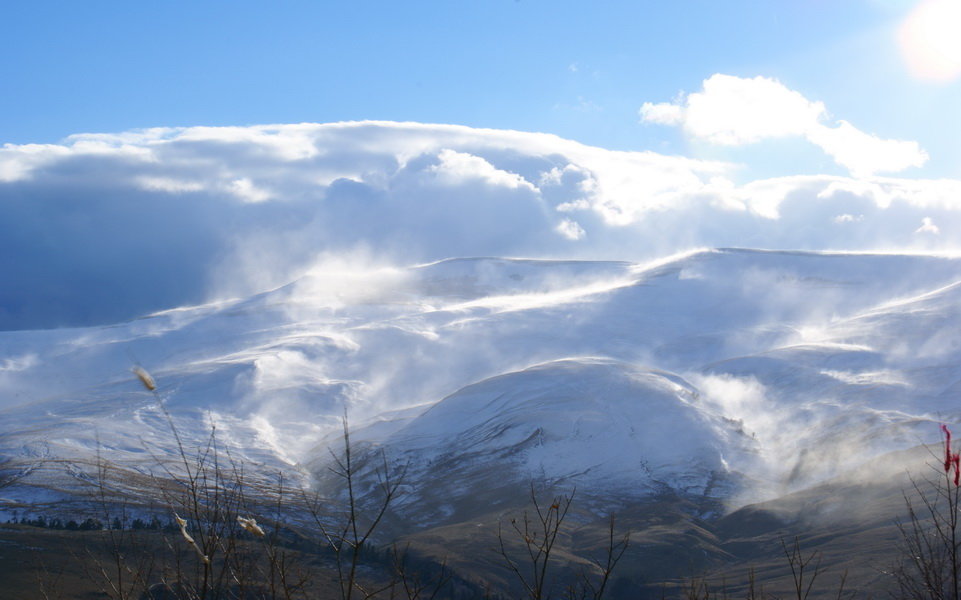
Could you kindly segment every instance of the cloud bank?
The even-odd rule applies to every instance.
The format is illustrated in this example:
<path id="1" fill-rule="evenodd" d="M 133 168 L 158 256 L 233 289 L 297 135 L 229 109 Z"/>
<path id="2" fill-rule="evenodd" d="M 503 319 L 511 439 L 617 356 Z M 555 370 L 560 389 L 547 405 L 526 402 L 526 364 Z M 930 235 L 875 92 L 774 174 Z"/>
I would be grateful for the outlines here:
<path id="1" fill-rule="evenodd" d="M 896 172 L 923 165 L 928 157 L 916 142 L 883 139 L 860 130 L 843 120 L 834 125 L 825 124 L 829 113 L 822 102 L 813 102 L 775 80 L 763 77 L 743 78 L 720 74 L 716 74 L 704 81 L 702 91 L 684 96 L 674 103 L 644 103 L 639 111 L 642 121 L 658 124 L 680 126 L 688 135 L 718 145 L 737 146 L 755 143 L 769 139 L 795 137 L 802 138 L 819 147 L 839 165 L 847 169 L 855 176 L 868 176 L 881 172 Z"/>
<path id="2" fill-rule="evenodd" d="M 543 134 L 409 123 L 359 122 L 353 123 L 174 128 L 73 136 L 56 145 L 5 145 L 0 154 L 0 328 L 9 329 L 104 323 L 137 317 L 148 312 L 219 297 L 247 294 L 282 284 L 308 269 L 317 256 L 360 254 L 380 263 L 410 264 L 457 256 L 481 255 L 642 260 L 698 247 L 738 246 L 818 250 L 957 250 L 961 229 L 961 181 L 910 180 L 861 175 L 788 177 L 733 184 L 734 165 L 640 152 L 610 151 Z M 822 116 L 824 108 L 770 80 L 719 81 L 735 90 L 753 86 L 763 89 L 772 112 L 751 123 L 742 115 L 721 126 L 711 115 L 718 97 L 714 85 L 678 104 L 650 106 L 651 121 L 680 123 L 719 143 L 745 143 L 772 135 L 824 135 L 823 146 L 851 148 L 855 138 L 887 160 L 894 155 L 872 137 L 844 125 L 811 129 L 810 122 Z M 884 161 L 871 156 L 872 167 Z"/>

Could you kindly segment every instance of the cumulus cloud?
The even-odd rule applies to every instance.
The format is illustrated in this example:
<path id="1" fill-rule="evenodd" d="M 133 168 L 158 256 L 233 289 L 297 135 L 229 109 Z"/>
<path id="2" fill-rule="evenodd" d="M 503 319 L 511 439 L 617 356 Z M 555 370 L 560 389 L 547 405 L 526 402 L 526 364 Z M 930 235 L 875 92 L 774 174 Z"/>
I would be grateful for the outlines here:
<path id="1" fill-rule="evenodd" d="M 508 256 L 645 260 L 695 247 L 742 246 L 820 250 L 956 249 L 952 240 L 961 239 L 961 181 L 807 176 L 759 180 L 736 186 L 731 165 L 644 152 L 610 151 L 543 134 L 406 123 L 365 122 L 217 128 L 154 129 L 121 133 L 77 135 L 55 145 L 4 146 L 0 151 L 0 258 L 0 296 L 0 329 L 110 323 L 156 310 L 228 296 L 239 296 L 281 285 L 308 271 L 319 255 L 363 255 L 380 264 L 406 265 L 458 256 Z M 757 129 L 716 130 L 717 135 L 757 136 Z M 925 217 L 942 235 L 916 235 Z M 797 114 L 811 108 L 793 96 Z"/>
<path id="2" fill-rule="evenodd" d="M 640 113 L 644 121 L 665 125 L 680 125 L 684 123 L 685 112 L 681 106 L 670 103 L 657 103 L 645 102 L 640 109 Z"/>
<path id="3" fill-rule="evenodd" d="M 927 159 L 927 155 L 915 141 L 887 140 L 859 130 L 846 121 L 839 121 L 834 125 L 828 124 L 828 112 L 823 103 L 810 100 L 773 79 L 763 77 L 743 78 L 721 74 L 716 74 L 704 81 L 702 91 L 683 96 L 673 103 L 644 103 L 639 111 L 642 121 L 658 124 L 681 126 L 688 135 L 717 145 L 738 146 L 770 139 L 795 137 L 802 138 L 819 147 L 855 176 L 863 176 L 881 172 L 898 172 L 910 167 L 921 166 Z"/>
<path id="4" fill-rule="evenodd" d="M 510 189 L 526 189 L 532 191 L 536 188 L 518 174 L 498 169 L 481 157 L 448 149 L 442 149 L 437 155 L 438 162 L 428 168 L 427 172 L 436 175 L 439 181 L 446 185 L 456 186 L 466 183 L 476 182 L 485 185 Z"/>
<path id="5" fill-rule="evenodd" d="M 703 91 L 687 95 L 676 103 L 644 104 L 641 109 L 641 115 L 644 120 L 661 124 L 680 125 L 691 135 L 720 145 L 742 145 L 771 138 L 802 135 L 827 112 L 821 102 L 810 102 L 800 94 L 787 88 L 775 80 L 762 77 L 747 79 L 727 75 L 717 74 L 703 82 Z"/>
<path id="6" fill-rule="evenodd" d="M 876 172 L 896 172 L 911 167 L 920 167 L 927 161 L 927 155 L 915 141 L 888 140 L 860 131 L 845 121 L 840 121 L 836 127 L 830 127 L 819 125 L 811 128 L 806 134 L 808 140 L 818 146 L 834 159 L 834 161 L 856 175 L 869 175 Z"/>
<path id="7" fill-rule="evenodd" d="M 928 217 L 922 218 L 922 223 L 920 227 L 914 233 L 940 235 L 940 229 L 934 223 L 932 219 Z"/>
<path id="8" fill-rule="evenodd" d="M 566 238 L 572 240 L 578 240 L 584 237 L 586 233 L 582 227 L 575 221 L 568 219 L 564 219 L 557 225 L 557 231 Z"/>

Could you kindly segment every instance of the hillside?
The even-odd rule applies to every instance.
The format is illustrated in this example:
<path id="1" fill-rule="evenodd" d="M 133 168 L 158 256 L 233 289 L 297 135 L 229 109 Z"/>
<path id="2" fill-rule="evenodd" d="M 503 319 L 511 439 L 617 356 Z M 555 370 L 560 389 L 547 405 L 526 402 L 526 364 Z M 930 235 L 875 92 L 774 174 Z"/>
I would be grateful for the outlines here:
<path id="1" fill-rule="evenodd" d="M 341 417 L 347 411 L 354 443 L 371 459 L 383 451 L 396 469 L 405 466 L 404 494 L 396 500 L 385 534 L 417 540 L 456 539 L 467 522 L 489 523 L 523 506 L 531 483 L 545 494 L 575 490 L 582 522 L 616 511 L 643 522 L 646 513 L 669 515 L 677 533 L 693 526 L 713 565 L 730 553 L 711 523 L 740 507 L 807 491 L 863 465 L 886 453 L 937 440 L 937 423 L 959 417 L 953 394 L 959 382 L 959 259 L 914 255 L 836 254 L 721 249 L 690 253 L 652 264 L 476 258 L 333 275 L 317 272 L 272 291 L 230 301 L 166 311 L 106 327 L 0 332 L 5 399 L 0 445 L 5 473 L 30 473 L 0 492 L 2 515 L 83 510 L 100 460 L 118 469 L 116 489 L 135 492 L 177 461 L 178 449 L 163 409 L 167 409 L 186 448 L 201 447 L 215 426 L 218 440 L 252 476 L 268 484 L 279 471 L 297 486 L 313 486 L 335 498 L 337 482 L 328 476 L 329 448 L 338 449 Z M 144 364 L 159 383 L 158 396 L 143 389 L 129 369 Z"/>

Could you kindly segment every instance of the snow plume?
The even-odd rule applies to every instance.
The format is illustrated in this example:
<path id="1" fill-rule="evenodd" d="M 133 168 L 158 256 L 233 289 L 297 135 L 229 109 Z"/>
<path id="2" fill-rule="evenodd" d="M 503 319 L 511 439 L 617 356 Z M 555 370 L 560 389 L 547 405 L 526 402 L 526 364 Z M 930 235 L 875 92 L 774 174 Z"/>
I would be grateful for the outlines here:
<path id="1" fill-rule="evenodd" d="M 728 502 L 734 507 L 778 497 L 830 479 L 850 478 L 855 481 L 878 481 L 904 471 L 903 463 L 878 464 L 869 474 L 859 467 L 892 450 L 911 446 L 899 438 L 895 444 L 886 446 L 867 432 L 869 417 L 852 418 L 835 402 L 796 390 L 801 398 L 787 399 L 771 390 L 753 376 L 735 376 L 728 374 L 701 374 L 688 377 L 699 389 L 705 402 L 722 416 L 742 425 L 744 432 L 755 441 L 756 455 L 742 458 L 736 462 L 747 476 L 746 485 Z"/>
<path id="2" fill-rule="evenodd" d="M 365 256 L 379 265 L 405 266 L 457 256 L 498 256 L 646 260 L 696 247 L 748 246 L 766 248 L 877 250 L 952 250 L 961 235 L 961 182 L 816 176 L 792 177 L 733 184 L 734 165 L 640 152 L 613 152 L 544 134 L 407 123 L 363 122 L 226 127 L 160 128 L 114 134 L 81 134 L 54 145 L 7 145 L 0 149 L 0 254 L 17 260 L 0 262 L 0 330 L 115 322 L 186 304 L 244 296 L 285 284 L 307 273 L 319 256 Z M 702 109 L 690 96 L 686 104 L 647 111 L 659 123 L 687 119 L 703 134 L 731 144 L 773 134 L 764 119 L 747 129 L 737 120 L 723 130 L 690 118 Z M 779 85 L 760 82 L 771 98 L 781 100 L 797 128 L 821 115 L 822 107 Z M 919 228 L 917 223 L 936 223 L 940 236 Z"/>

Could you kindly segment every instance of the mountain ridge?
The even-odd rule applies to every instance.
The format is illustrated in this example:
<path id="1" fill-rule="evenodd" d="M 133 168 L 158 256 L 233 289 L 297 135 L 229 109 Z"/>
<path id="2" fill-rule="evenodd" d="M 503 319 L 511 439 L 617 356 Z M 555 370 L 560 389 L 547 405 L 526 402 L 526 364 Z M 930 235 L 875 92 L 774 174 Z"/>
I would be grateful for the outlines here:
<path id="1" fill-rule="evenodd" d="M 110 459 L 144 461 L 140 446 L 151 443 L 169 455 L 168 428 L 153 397 L 140 390 L 127 368 L 134 356 L 156 376 L 165 402 L 185 436 L 198 444 L 211 424 L 236 441 L 239 456 L 279 468 L 310 464 L 313 456 L 325 456 L 322 440 L 335 438 L 345 406 L 360 442 L 369 431 L 372 443 L 398 442 L 384 436 L 483 383 L 587 356 L 631 369 L 670 373 L 698 393 L 705 410 L 740 427 L 766 460 L 730 466 L 731 470 L 777 490 L 786 479 L 807 486 L 845 467 L 829 457 L 892 439 L 902 446 L 931 436 L 922 432 L 936 418 L 954 419 L 949 391 L 961 380 L 952 328 L 961 318 L 952 301 L 961 280 L 961 259 L 936 256 L 767 251 L 738 248 L 698 250 L 651 263 L 516 259 L 481 257 L 444 260 L 405 268 L 319 270 L 283 286 L 243 299 L 159 313 L 106 327 L 0 333 L 0 381 L 15 399 L 5 401 L 0 453 L 9 457 L 27 456 L 22 449 L 40 441 L 54 454 L 90 453 L 102 442 Z M 921 352 L 927 339 L 917 331 L 945 333 L 940 347 Z M 798 460 L 798 447 L 817 447 L 819 459 Z M 778 428 L 797 433 L 792 444 L 780 441 Z M 817 435 L 805 431 L 819 423 L 832 425 Z M 515 397 L 519 407 L 532 398 Z M 100 428 L 100 443 L 90 434 Z M 39 398 L 23 397 L 37 389 Z"/>

